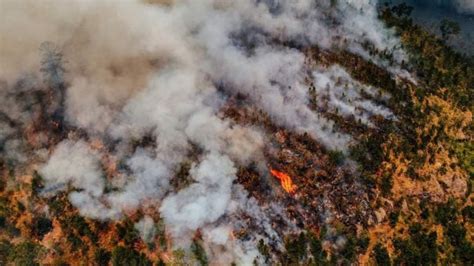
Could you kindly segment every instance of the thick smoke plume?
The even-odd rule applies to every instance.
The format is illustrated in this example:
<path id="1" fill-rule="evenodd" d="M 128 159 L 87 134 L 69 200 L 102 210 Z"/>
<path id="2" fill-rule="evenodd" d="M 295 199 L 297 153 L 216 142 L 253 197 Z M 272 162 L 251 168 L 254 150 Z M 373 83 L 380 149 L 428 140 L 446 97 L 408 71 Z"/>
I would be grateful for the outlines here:
<path id="1" fill-rule="evenodd" d="M 226 246 L 230 253 L 215 254 L 215 261 L 239 260 L 243 263 L 250 262 L 256 256 L 255 241 L 236 243 L 229 236 L 236 222 L 235 213 L 246 212 L 266 226 L 265 214 L 254 201 L 242 195 L 242 187 L 235 184 L 237 168 L 258 161 L 260 169 L 264 169 L 265 161 L 262 151 L 266 137 L 261 128 L 237 124 L 218 113 L 229 97 L 244 95 L 249 103 L 261 109 L 278 125 L 300 133 L 305 132 L 328 149 L 346 151 L 352 140 L 351 136 L 337 131 L 333 121 L 309 107 L 308 79 L 315 84 L 319 104 L 325 99 L 329 112 L 339 111 L 343 116 L 353 115 L 363 123 L 372 127 L 371 116 L 378 115 L 395 120 L 389 109 L 362 98 L 361 93 L 376 95 L 379 90 L 356 83 L 344 69 L 338 66 L 309 69 L 305 62 L 304 47 L 318 46 L 323 49 L 347 49 L 380 64 L 387 64 L 381 59 L 372 57 L 364 48 L 364 43 L 370 43 L 377 49 L 391 51 L 399 62 L 404 56 L 391 32 L 378 21 L 374 1 L 363 0 L 330 1 L 226 0 L 112 1 L 8 0 L 1 3 L 0 14 L 0 72 L 1 114 L 9 119 L 1 118 L 0 139 L 4 144 L 5 156 L 20 160 L 29 152 L 22 150 L 21 140 L 14 137 L 17 128 L 36 120 L 42 110 L 33 99 L 13 97 L 21 92 L 42 94 L 45 86 L 65 86 L 64 97 L 49 98 L 51 106 L 65 109 L 59 119 L 61 126 L 73 129 L 74 134 L 60 135 L 57 143 L 44 136 L 35 135 L 35 143 L 40 143 L 35 153 L 45 163 L 37 168 L 46 183 L 45 196 L 61 191 L 70 191 L 69 200 L 85 216 L 102 220 L 122 218 L 126 212 L 140 208 L 146 201 L 159 211 L 176 243 L 187 244 L 197 229 L 202 229 L 211 251 L 214 245 Z M 65 72 L 45 69 L 41 74 L 40 45 L 46 42 L 54 43 L 62 53 Z M 197 150 L 200 155 L 192 164 L 189 173 L 193 184 L 178 190 L 170 185 L 178 168 Z M 135 226 L 145 240 L 153 237 L 151 217 L 146 217 Z M 111 175 L 106 169 L 108 159 L 118 163 Z M 144 138 L 149 139 L 148 145 L 135 145 Z M 40 76 L 55 77 L 56 85 Z M 101 145 L 95 145 L 93 140 L 100 140 Z"/>

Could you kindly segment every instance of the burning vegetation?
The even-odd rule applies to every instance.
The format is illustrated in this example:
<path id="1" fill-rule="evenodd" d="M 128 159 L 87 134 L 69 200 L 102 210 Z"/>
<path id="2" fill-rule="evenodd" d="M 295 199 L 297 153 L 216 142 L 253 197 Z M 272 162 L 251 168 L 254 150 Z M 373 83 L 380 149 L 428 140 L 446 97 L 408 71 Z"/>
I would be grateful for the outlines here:
<path id="1" fill-rule="evenodd" d="M 429 34 L 412 22 L 408 5 L 377 7 L 366 1 L 300 1 L 296 4 L 290 1 L 132 1 L 120 4 L 112 2 L 51 1 L 44 5 L 27 0 L 7 2 L 0 15 L 26 26 L 22 45 L 7 28 L 0 28 L 2 67 L 0 77 L 0 265 L 273 265 L 342 265 L 473 264 L 473 151 L 472 102 L 474 75 L 472 60 L 451 50 L 439 37 Z M 47 19 L 34 17 L 45 11 Z"/>
<path id="2" fill-rule="evenodd" d="M 295 192 L 297 188 L 296 185 L 294 185 L 292 180 L 290 176 L 287 174 L 283 172 L 278 171 L 273 169 L 270 169 L 270 173 L 276 178 L 280 181 L 282 187 L 287 193 L 291 193 L 290 194 Z"/>

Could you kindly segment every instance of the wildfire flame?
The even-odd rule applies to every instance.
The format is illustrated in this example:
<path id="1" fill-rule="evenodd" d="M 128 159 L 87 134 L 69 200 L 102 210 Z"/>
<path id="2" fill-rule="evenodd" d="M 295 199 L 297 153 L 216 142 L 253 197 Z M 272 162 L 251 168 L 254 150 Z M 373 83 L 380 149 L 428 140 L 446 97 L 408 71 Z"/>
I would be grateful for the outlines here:
<path id="1" fill-rule="evenodd" d="M 280 182 L 284 190 L 289 193 L 293 193 L 295 192 L 297 187 L 293 184 L 291 177 L 287 174 L 283 172 L 278 171 L 273 169 L 270 169 L 271 174 L 281 181 Z"/>

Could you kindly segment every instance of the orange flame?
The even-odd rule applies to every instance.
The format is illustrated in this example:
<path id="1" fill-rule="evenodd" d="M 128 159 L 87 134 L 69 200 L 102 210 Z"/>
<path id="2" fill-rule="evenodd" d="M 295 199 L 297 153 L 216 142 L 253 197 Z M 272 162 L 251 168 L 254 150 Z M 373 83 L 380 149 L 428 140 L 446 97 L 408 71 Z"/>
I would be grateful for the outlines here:
<path id="1" fill-rule="evenodd" d="M 281 181 L 280 182 L 284 190 L 289 193 L 293 193 L 295 192 L 297 187 L 293 184 L 291 177 L 287 174 L 283 172 L 278 171 L 273 169 L 270 169 L 271 174 Z"/>

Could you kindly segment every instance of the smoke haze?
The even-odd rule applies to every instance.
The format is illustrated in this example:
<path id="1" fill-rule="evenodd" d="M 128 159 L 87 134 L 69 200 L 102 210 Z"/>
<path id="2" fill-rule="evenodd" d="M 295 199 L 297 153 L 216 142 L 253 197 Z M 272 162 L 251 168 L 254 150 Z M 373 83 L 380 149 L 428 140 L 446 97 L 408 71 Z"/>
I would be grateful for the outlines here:
<path id="1" fill-rule="evenodd" d="M 201 229 L 209 251 L 224 245 L 226 252 L 210 252 L 215 263 L 234 261 L 249 265 L 258 253 L 255 247 L 257 240 L 272 235 L 266 212 L 278 213 L 277 208 L 269 210 L 248 196 L 236 182 L 237 169 L 256 161 L 259 169 L 264 169 L 266 163 L 263 151 L 267 138 L 262 128 L 238 124 L 222 115 L 220 110 L 229 98 L 244 94 L 250 105 L 259 107 L 277 125 L 299 133 L 306 133 L 330 150 L 346 151 L 355 141 L 349 134 L 337 130 L 333 121 L 309 107 L 308 83 L 314 83 L 320 104 L 327 98 L 328 110 L 344 116 L 353 115 L 365 125 L 372 126 L 371 118 L 376 115 L 389 119 L 397 119 L 388 108 L 361 96 L 362 92 L 376 97 L 381 90 L 358 83 L 340 66 L 322 66 L 312 69 L 307 65 L 302 47 L 318 46 L 322 49 L 338 49 L 351 51 L 380 65 L 389 65 L 384 60 L 370 55 L 362 44 L 369 41 L 376 49 L 391 51 L 396 62 L 401 62 L 405 56 L 392 32 L 377 19 L 376 1 L 364 0 L 326 1 L 229 0 L 123 1 L 65 1 L 5 0 L 0 5 L 0 75 L 1 111 L 13 121 L 1 120 L 0 139 L 5 145 L 5 156 L 20 161 L 34 155 L 22 148 L 22 139 L 15 139 L 15 131 L 38 118 L 42 107 L 26 97 L 13 97 L 21 92 L 42 92 L 48 82 L 43 76 L 53 76 L 59 83 L 57 92 L 48 105 L 52 115 L 61 119 L 78 133 L 65 135 L 48 150 L 46 143 L 51 143 L 47 136 L 35 135 L 35 143 L 40 143 L 34 154 L 41 162 L 38 169 L 46 184 L 44 195 L 49 196 L 61 191 L 67 191 L 70 202 L 86 217 L 103 220 L 120 219 L 129 211 L 141 208 L 145 202 L 158 210 L 176 245 L 188 245 L 196 230 Z M 229 236 L 239 221 L 238 215 L 242 211 L 267 228 L 266 234 L 247 241 L 235 240 Z M 40 47 L 45 42 L 53 43 L 63 56 L 64 72 L 43 69 Z M 178 190 L 170 184 L 180 166 L 197 149 L 200 157 L 192 162 L 189 172 L 191 184 Z M 152 218 L 146 217 L 135 225 L 144 240 L 153 238 Z M 112 174 L 107 170 L 108 160 L 118 162 Z M 150 138 L 149 145 L 134 146 L 140 139 Z M 403 71 L 396 65 L 392 67 L 394 76 Z"/>

